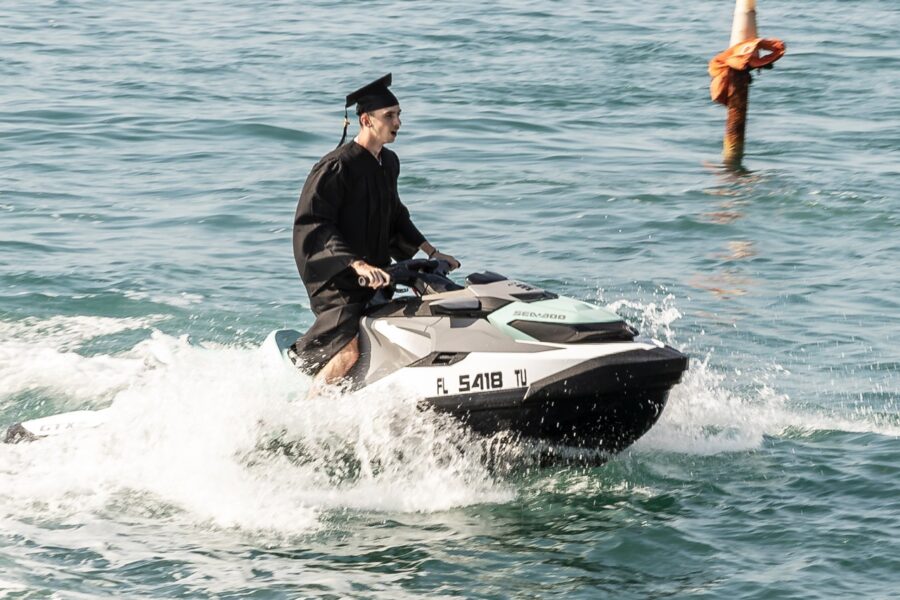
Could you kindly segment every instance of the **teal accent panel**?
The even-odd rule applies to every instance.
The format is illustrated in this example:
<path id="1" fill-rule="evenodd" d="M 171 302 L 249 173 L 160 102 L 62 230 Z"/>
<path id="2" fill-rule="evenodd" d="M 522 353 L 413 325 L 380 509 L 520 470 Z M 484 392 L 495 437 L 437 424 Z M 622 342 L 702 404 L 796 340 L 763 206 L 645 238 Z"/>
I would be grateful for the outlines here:
<path id="1" fill-rule="evenodd" d="M 507 335 L 518 340 L 535 341 L 535 339 L 510 326 L 510 322 L 518 320 L 575 324 L 623 321 L 620 316 L 606 309 L 588 303 L 564 297 L 528 303 L 522 302 L 514 302 L 503 307 L 488 315 L 488 320 Z"/>

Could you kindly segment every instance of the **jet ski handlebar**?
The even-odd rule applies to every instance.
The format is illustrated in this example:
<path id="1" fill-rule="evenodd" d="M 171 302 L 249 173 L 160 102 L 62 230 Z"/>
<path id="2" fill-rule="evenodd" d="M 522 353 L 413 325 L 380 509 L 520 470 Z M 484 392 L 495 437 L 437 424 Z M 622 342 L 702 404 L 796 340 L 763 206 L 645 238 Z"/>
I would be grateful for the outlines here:
<path id="1" fill-rule="evenodd" d="M 410 288 L 419 296 L 459 289 L 463 288 L 447 277 L 451 267 L 447 261 L 432 259 L 411 259 L 398 262 L 384 269 L 390 277 L 390 287 L 394 290 L 398 284 Z M 369 283 L 365 277 L 358 277 L 359 286 L 365 287 Z"/>

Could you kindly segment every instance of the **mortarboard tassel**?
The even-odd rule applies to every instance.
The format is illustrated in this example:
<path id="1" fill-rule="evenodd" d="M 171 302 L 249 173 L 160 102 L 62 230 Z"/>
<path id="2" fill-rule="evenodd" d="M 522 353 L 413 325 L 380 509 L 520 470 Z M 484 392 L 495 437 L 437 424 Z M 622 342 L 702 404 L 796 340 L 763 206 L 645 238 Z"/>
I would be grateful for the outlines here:
<path id="1" fill-rule="evenodd" d="M 339 147 L 343 145 L 345 141 L 348 127 L 350 123 L 348 116 L 347 110 L 345 107 L 345 111 L 343 127 L 343 131 L 341 139 L 337 147 Z"/>

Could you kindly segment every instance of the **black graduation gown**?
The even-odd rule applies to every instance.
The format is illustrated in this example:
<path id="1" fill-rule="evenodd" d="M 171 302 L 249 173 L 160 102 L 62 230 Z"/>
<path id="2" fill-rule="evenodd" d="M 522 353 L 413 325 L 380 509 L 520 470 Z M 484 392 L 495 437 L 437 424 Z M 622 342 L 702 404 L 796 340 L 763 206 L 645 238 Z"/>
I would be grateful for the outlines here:
<path id="1" fill-rule="evenodd" d="M 384 147 L 381 152 L 381 164 L 367 149 L 351 141 L 329 153 L 314 166 L 304 185 L 295 215 L 293 234 L 293 250 L 299 272 L 307 290 L 316 321 L 310 329 L 294 346 L 305 368 L 312 373 L 316 372 L 358 333 L 358 320 L 375 291 L 359 286 L 356 274 L 348 265 L 357 258 L 378 267 L 387 267 L 391 261 L 411 258 L 425 239 L 412 222 L 407 209 L 400 200 L 397 190 L 399 164 L 398 155 Z"/>

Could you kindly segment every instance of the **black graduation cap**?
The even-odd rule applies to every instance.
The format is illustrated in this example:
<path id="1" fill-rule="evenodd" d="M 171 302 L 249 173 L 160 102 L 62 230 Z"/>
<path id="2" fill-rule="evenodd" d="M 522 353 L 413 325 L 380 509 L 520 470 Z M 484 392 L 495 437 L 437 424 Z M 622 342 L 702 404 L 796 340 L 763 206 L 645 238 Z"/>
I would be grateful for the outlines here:
<path id="1" fill-rule="evenodd" d="M 357 115 L 382 108 L 399 104 L 395 95 L 388 89 L 392 82 L 392 74 L 388 73 L 382 77 L 360 88 L 346 96 L 344 127 L 343 134 L 339 146 L 344 143 L 349 123 L 346 109 L 355 104 L 357 105 L 356 111 Z"/>
<path id="2" fill-rule="evenodd" d="M 382 108 L 399 104 L 399 102 L 392 92 L 388 89 L 392 83 L 392 73 L 388 74 L 372 82 L 353 92 L 346 97 L 346 103 L 344 106 L 348 108 L 354 104 L 358 105 L 356 111 L 358 115 L 363 113 L 368 112 Z"/>

